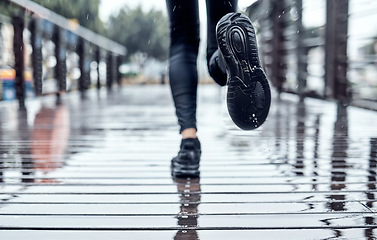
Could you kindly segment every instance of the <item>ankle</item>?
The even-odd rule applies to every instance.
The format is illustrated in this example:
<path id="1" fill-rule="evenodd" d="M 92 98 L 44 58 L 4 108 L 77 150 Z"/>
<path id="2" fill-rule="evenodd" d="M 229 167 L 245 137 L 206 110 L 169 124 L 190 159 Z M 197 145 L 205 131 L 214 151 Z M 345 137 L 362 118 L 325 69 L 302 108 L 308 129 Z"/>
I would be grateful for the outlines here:
<path id="1" fill-rule="evenodd" d="M 186 128 L 188 129 L 184 129 L 181 133 L 182 139 L 193 138 L 197 138 L 197 134 L 196 136 L 197 130 L 194 128 Z"/>

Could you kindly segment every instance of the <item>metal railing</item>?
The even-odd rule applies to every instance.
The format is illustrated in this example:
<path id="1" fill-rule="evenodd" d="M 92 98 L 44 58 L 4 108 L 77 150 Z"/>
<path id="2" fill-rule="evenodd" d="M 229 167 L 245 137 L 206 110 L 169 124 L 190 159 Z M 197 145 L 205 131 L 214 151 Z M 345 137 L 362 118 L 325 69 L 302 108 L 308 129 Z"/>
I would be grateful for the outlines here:
<path id="1" fill-rule="evenodd" d="M 0 57 L 2 68 L 10 72 L 8 78 L 13 78 L 15 94 L 21 108 L 25 108 L 25 98 L 29 92 L 24 89 L 30 87 L 37 96 L 47 93 L 57 93 L 58 98 L 63 91 L 79 90 L 83 97 L 87 89 L 93 85 L 100 89 L 103 84 L 110 90 L 114 82 L 120 83 L 119 67 L 122 57 L 126 55 L 126 48 L 115 42 L 91 31 L 81 26 L 73 20 L 69 20 L 29 0 L 7 0 L 14 7 L 20 9 L 21 14 L 9 17 L 0 16 Z M 6 90 L 3 85 L 3 99 Z"/>
<path id="2" fill-rule="evenodd" d="M 302 99 L 307 96 L 325 99 L 333 99 L 346 104 L 351 104 L 377 110 L 377 26 L 375 29 L 372 23 L 377 21 L 377 2 L 372 1 L 354 0 L 259 0 L 248 8 L 249 17 L 256 22 L 263 64 L 272 83 L 279 92 L 289 92 L 298 94 Z"/>

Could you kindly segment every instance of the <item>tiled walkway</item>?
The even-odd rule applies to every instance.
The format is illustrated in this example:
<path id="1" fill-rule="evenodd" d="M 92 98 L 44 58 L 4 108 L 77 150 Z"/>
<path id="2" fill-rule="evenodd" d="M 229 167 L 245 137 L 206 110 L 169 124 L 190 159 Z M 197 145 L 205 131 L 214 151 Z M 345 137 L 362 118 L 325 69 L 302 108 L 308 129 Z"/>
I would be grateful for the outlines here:
<path id="1" fill-rule="evenodd" d="M 212 84 L 199 87 L 198 120 L 199 134 L 203 150 L 200 179 L 172 179 L 170 175 L 170 159 L 177 153 L 180 140 L 168 86 L 129 86 L 108 96 L 104 93 L 91 92 L 88 100 L 82 101 L 74 93 L 67 97 L 61 105 L 56 106 L 52 97 L 30 101 L 27 112 L 18 112 L 15 103 L 0 103 L 0 239 L 191 239 L 373 239 L 376 235 L 376 217 L 377 113 L 351 107 L 338 106 L 334 103 L 311 99 L 300 105 L 294 95 L 282 95 L 280 100 L 274 99 L 268 121 L 258 130 L 250 132 L 240 131 L 231 123 L 222 100 L 223 92 Z"/>

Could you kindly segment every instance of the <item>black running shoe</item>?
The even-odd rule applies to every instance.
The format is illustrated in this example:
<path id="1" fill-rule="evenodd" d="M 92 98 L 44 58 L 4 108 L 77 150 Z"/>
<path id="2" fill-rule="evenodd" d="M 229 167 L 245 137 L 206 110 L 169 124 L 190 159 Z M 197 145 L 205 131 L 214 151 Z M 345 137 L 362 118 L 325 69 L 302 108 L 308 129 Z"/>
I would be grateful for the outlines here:
<path id="1" fill-rule="evenodd" d="M 185 177 L 195 177 L 193 178 L 199 177 L 200 173 L 199 168 L 201 152 L 201 146 L 199 140 L 196 138 L 190 138 L 186 139 L 183 139 L 180 146 L 180 150 L 177 156 L 172 159 L 171 164 L 171 172 L 172 176 L 180 178 Z"/>
<path id="2" fill-rule="evenodd" d="M 271 95 L 268 81 L 259 61 L 255 32 L 251 22 L 248 17 L 240 13 L 229 13 L 221 18 L 217 25 L 216 29 L 218 45 L 225 63 L 227 74 L 227 83 L 228 87 L 227 94 L 227 104 L 229 113 L 234 123 L 243 130 L 251 130 L 260 126 L 266 119 L 269 111 L 271 100 Z"/>

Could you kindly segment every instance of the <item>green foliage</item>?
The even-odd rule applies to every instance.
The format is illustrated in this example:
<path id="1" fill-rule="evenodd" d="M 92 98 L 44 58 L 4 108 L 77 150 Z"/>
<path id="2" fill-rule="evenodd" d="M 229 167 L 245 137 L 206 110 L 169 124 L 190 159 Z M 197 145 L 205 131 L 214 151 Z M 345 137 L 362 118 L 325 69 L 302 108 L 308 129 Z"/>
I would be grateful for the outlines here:
<path id="1" fill-rule="evenodd" d="M 5 16 L 12 17 L 10 16 L 18 15 L 20 13 L 20 9 L 19 9 L 9 2 L 5 0 L 0 0 L 0 14 Z"/>
<path id="2" fill-rule="evenodd" d="M 99 8 L 100 0 L 32 0 L 35 2 L 69 19 L 77 19 L 80 25 L 90 29 L 95 32 L 102 34 L 106 32 L 103 23 L 99 17 Z"/>
<path id="3" fill-rule="evenodd" d="M 168 21 L 166 16 L 161 11 L 157 11 L 153 9 L 146 13 L 142 11 L 140 6 L 134 9 L 124 8 L 119 11 L 118 15 L 110 17 L 109 22 L 109 37 L 127 47 L 129 57 L 138 52 L 147 54 L 147 57 L 153 57 L 160 60 L 166 60 L 168 55 L 169 39 Z"/>
<path id="4" fill-rule="evenodd" d="M 100 34 L 106 34 L 105 28 L 103 23 L 99 17 L 99 5 L 101 0 L 32 0 L 35 2 L 69 19 L 76 19 L 79 23 L 81 25 L 91 30 Z M 10 17 L 14 15 L 18 15 L 22 12 L 19 7 L 11 3 L 6 0 L 0 0 L 0 14 Z"/>
<path id="5" fill-rule="evenodd" d="M 127 58 L 131 58 L 136 53 L 142 53 L 147 55 L 147 57 L 153 57 L 160 60 L 166 60 L 168 55 L 169 39 L 168 20 L 166 15 L 160 11 L 152 9 L 148 12 L 143 12 L 140 6 L 134 9 L 130 9 L 126 7 L 120 10 L 116 16 L 111 16 L 106 29 L 99 16 L 99 10 L 100 0 L 32 0 L 35 2 L 69 19 L 77 19 L 79 24 L 124 45 L 128 50 Z M 0 14 L 11 16 L 19 12 L 19 8 L 5 0 L 0 0 Z"/>

